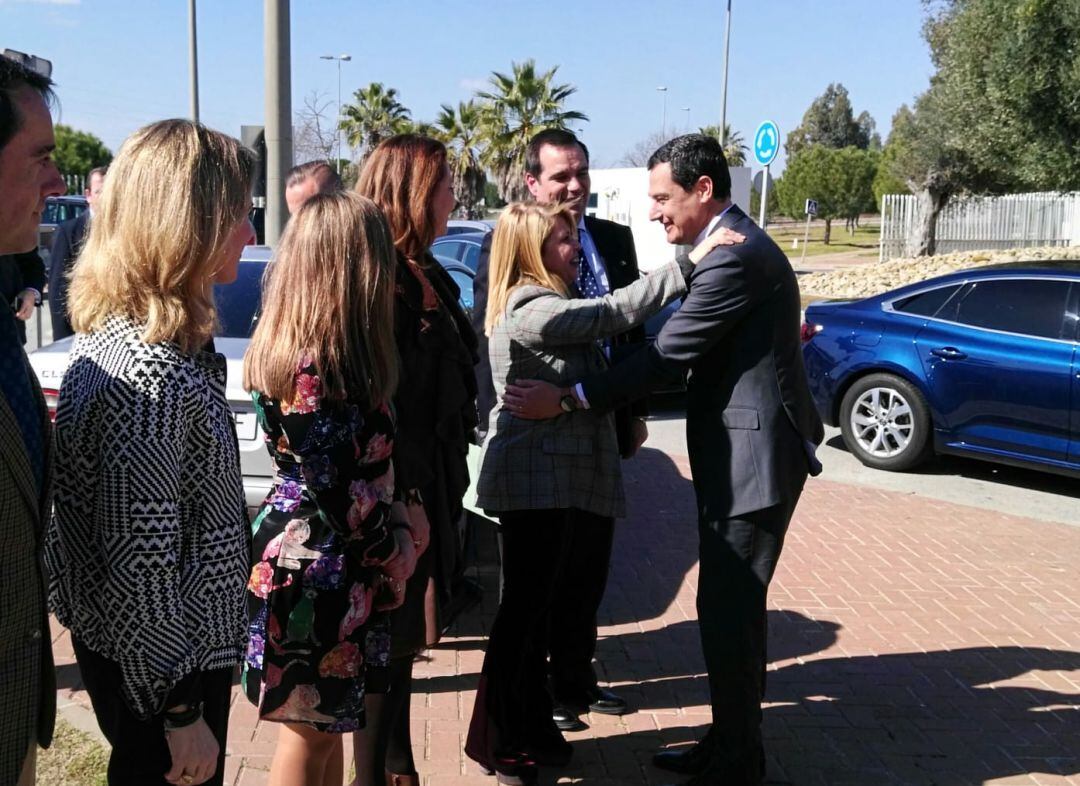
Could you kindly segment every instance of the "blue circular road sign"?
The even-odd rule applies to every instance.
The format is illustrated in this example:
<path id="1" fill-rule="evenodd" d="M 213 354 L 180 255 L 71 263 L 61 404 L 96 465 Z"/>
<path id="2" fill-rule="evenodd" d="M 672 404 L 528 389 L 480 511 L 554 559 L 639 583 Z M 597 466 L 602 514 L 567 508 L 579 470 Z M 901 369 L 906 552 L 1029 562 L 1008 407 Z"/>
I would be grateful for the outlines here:
<path id="1" fill-rule="evenodd" d="M 755 159 L 761 166 L 767 166 L 775 159 L 779 148 L 779 131 L 777 125 L 771 121 L 763 121 L 755 131 L 753 148 Z"/>

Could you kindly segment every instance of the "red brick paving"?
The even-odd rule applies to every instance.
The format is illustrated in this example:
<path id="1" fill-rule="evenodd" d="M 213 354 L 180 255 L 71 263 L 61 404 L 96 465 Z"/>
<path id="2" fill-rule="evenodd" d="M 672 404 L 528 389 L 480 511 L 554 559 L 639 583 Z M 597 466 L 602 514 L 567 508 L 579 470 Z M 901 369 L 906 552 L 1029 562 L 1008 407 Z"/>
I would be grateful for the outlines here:
<path id="1" fill-rule="evenodd" d="M 1080 529 L 883 491 L 812 479 L 799 505 L 770 595 L 770 673 L 764 724 L 770 782 L 800 784 L 1080 784 Z M 648 450 L 626 466 L 630 516 L 620 524 L 598 646 L 599 672 L 638 708 L 624 718 L 592 717 L 589 730 L 567 736 L 575 743 L 575 761 L 560 773 L 546 773 L 546 781 L 604 786 L 666 783 L 670 779 L 648 763 L 654 750 L 700 737 L 710 718 L 695 618 L 696 532 L 693 493 L 686 461 Z M 447 638 L 416 665 L 413 716 L 415 750 L 425 786 L 494 785 L 461 752 L 483 654 L 483 635 L 494 613 L 496 576 L 490 531 L 482 536 L 479 576 L 488 589 L 482 605 L 462 619 Z M 229 784 L 264 785 L 277 731 L 272 724 L 257 724 L 252 706 L 237 696 L 232 715 L 227 773 Z M 55 630 L 61 705 L 86 705 L 66 634 Z"/>

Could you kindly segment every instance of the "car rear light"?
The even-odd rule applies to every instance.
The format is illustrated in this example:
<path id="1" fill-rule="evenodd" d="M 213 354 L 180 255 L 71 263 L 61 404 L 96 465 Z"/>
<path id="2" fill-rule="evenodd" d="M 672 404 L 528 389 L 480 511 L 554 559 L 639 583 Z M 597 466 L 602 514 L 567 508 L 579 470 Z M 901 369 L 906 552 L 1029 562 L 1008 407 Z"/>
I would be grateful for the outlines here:
<path id="1" fill-rule="evenodd" d="M 58 403 L 59 389 L 43 388 L 42 392 L 45 399 L 50 421 L 55 421 L 56 413 Z"/>
<path id="2" fill-rule="evenodd" d="M 800 331 L 801 342 L 806 343 L 813 339 L 823 329 L 824 325 L 803 322 Z"/>

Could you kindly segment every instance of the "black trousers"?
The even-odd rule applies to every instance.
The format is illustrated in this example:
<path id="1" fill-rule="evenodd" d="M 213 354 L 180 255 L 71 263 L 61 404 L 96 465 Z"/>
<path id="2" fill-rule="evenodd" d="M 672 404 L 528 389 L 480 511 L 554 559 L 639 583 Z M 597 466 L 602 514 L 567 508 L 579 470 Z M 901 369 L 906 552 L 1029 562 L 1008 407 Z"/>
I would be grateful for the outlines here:
<path id="1" fill-rule="evenodd" d="M 574 706 L 587 705 L 596 698 L 597 678 L 592 665 L 597 639 L 597 615 L 607 585 L 614 533 L 614 519 L 573 509 L 561 576 L 554 589 L 551 607 L 548 643 L 550 688 L 556 702 Z"/>
<path id="2" fill-rule="evenodd" d="M 100 655 L 73 638 L 74 652 L 100 728 L 112 747 L 107 774 L 109 786 L 172 786 L 164 778 L 172 763 L 160 715 L 143 721 L 132 713 L 122 695 L 122 678 L 120 665 Z M 233 669 L 217 669 L 201 673 L 203 717 L 220 746 L 217 770 L 212 778 L 204 782 L 208 786 L 223 786 L 224 766 Z"/>
<path id="3" fill-rule="evenodd" d="M 697 603 L 700 631 L 708 675 L 713 722 L 708 738 L 718 764 L 732 773 L 746 772 L 746 783 L 759 783 L 760 775 L 758 769 L 763 758 L 761 734 L 761 704 L 765 688 L 767 627 L 766 622 L 767 591 L 779 559 L 785 535 L 799 496 L 777 505 L 729 519 L 699 522 L 700 552 Z"/>
<path id="4" fill-rule="evenodd" d="M 465 749 L 471 758 L 493 769 L 499 757 L 522 752 L 558 734 L 552 719 L 552 702 L 546 688 L 546 655 L 548 648 L 549 617 L 557 586 L 564 576 L 565 559 L 577 511 L 561 509 L 508 512 L 499 516 L 502 539 L 503 589 L 498 611 L 491 628 Z"/>

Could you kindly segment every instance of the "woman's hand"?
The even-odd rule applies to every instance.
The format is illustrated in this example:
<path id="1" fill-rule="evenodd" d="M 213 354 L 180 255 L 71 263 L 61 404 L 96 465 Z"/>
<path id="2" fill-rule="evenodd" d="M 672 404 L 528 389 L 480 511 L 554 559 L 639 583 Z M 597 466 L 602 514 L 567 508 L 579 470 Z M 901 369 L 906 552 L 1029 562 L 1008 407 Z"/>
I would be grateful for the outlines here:
<path id="1" fill-rule="evenodd" d="M 696 265 L 710 252 L 717 247 L 723 245 L 734 245 L 746 241 L 746 237 L 725 227 L 720 227 L 709 235 L 690 252 L 689 257 L 690 261 Z"/>
<path id="2" fill-rule="evenodd" d="M 172 766 L 164 776 L 165 780 L 178 786 L 194 786 L 210 779 L 216 773 L 219 750 L 219 744 L 204 719 L 200 718 L 188 726 L 166 732 L 165 736 L 172 762 Z"/>
<path id="3" fill-rule="evenodd" d="M 402 579 L 396 579 L 385 576 L 382 584 L 375 596 L 375 610 L 381 612 L 393 610 L 401 606 L 405 600 L 406 582 Z"/>
<path id="4" fill-rule="evenodd" d="M 560 403 L 564 389 L 542 380 L 520 380 L 507 384 L 503 396 L 503 401 L 507 410 L 517 417 L 525 419 L 547 419 L 555 417 L 563 413 Z"/>
<path id="5" fill-rule="evenodd" d="M 425 552 L 430 544 L 431 536 L 431 527 L 424 507 L 421 502 L 406 504 L 407 515 L 412 531 L 414 544 L 418 558 Z"/>
<path id="6" fill-rule="evenodd" d="M 381 566 L 381 571 L 390 578 L 404 580 L 409 578 L 415 570 L 417 558 L 417 554 L 413 539 L 413 535 L 409 529 L 404 527 L 398 527 L 392 530 L 398 549 L 396 555 Z"/>

